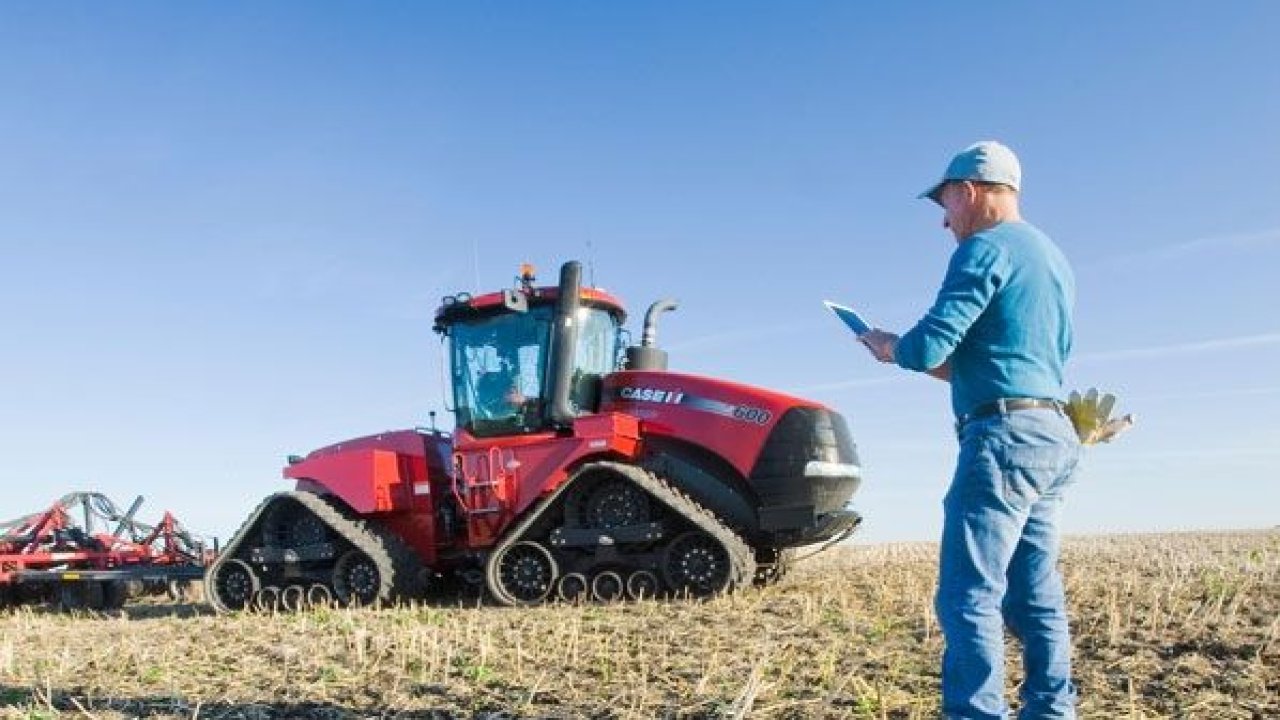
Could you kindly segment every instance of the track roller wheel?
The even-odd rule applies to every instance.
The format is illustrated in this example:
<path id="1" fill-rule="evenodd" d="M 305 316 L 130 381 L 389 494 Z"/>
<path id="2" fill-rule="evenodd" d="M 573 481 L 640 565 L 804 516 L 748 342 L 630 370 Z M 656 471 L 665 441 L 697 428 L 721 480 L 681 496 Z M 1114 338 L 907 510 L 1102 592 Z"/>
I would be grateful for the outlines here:
<path id="1" fill-rule="evenodd" d="M 491 591 L 498 600 L 508 605 L 534 605 L 542 602 L 555 586 L 559 570 L 556 562 L 548 549 L 533 541 L 521 541 L 508 546 L 489 559 L 488 567 L 488 583 Z"/>
<path id="2" fill-rule="evenodd" d="M 628 597 L 634 600 L 651 599 L 657 596 L 661 589 L 661 582 L 657 575 L 648 570 L 636 570 L 629 575 L 626 582 L 626 590 Z"/>
<path id="3" fill-rule="evenodd" d="M 590 588 L 587 578 L 582 573 L 570 573 L 561 577 L 557 584 L 557 596 L 561 601 L 574 603 L 586 600 L 590 594 Z"/>
<path id="4" fill-rule="evenodd" d="M 314 583 L 306 591 L 306 602 L 308 607 L 315 608 L 332 606 L 334 602 L 334 596 L 332 590 L 326 585 L 319 583 Z"/>
<path id="5" fill-rule="evenodd" d="M 260 581 L 250 566 L 241 559 L 229 559 L 217 568 L 209 584 L 213 596 L 211 600 L 224 609 L 234 611 L 252 609 L 252 603 L 260 588 Z"/>
<path id="6" fill-rule="evenodd" d="M 585 518 L 588 527 L 608 529 L 647 522 L 650 517 L 649 499 L 643 490 L 627 480 L 606 480 L 591 491 L 586 501 Z"/>
<path id="7" fill-rule="evenodd" d="M 294 546 L 301 547 L 326 542 L 329 538 L 329 530 L 321 520 L 310 512 L 304 512 L 295 518 L 288 528 L 289 537 Z"/>
<path id="8" fill-rule="evenodd" d="M 377 563 L 370 556 L 358 549 L 352 549 L 339 558 L 334 568 L 333 585 L 337 598 L 345 604 L 353 606 L 371 606 L 390 597 L 390 583 L 383 575 Z"/>
<path id="9" fill-rule="evenodd" d="M 731 568 L 730 559 L 724 547 L 710 535 L 697 530 L 684 533 L 673 540 L 663 554 L 662 569 L 668 584 L 675 592 L 693 597 L 707 597 L 726 590 L 731 582 Z"/>
<path id="10" fill-rule="evenodd" d="M 292 500 L 284 500 L 268 510 L 263 520 L 262 529 L 262 536 L 264 544 L 269 547 L 300 547 L 325 542 L 328 538 L 329 532 L 323 521 L 307 508 Z"/>
<path id="11" fill-rule="evenodd" d="M 281 608 L 281 600 L 282 592 L 280 588 L 276 586 L 262 587 L 254 597 L 254 609 L 260 612 L 269 613 L 273 613 L 278 612 Z"/>
<path id="12" fill-rule="evenodd" d="M 599 602 L 608 603 L 617 601 L 625 595 L 625 584 L 620 574 L 614 571 L 603 571 L 593 577 L 591 584 L 592 598 Z"/>
<path id="13" fill-rule="evenodd" d="M 287 612 L 298 612 L 307 609 L 306 596 L 306 589 L 300 585 L 289 585 L 281 592 L 280 599 L 280 605 L 283 610 Z"/>

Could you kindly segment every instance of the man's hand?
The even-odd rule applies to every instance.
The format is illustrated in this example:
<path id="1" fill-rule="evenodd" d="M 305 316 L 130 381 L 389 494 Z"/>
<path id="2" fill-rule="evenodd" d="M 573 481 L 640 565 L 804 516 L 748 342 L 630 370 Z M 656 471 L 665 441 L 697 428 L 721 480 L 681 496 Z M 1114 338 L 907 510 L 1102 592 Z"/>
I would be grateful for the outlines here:
<path id="1" fill-rule="evenodd" d="M 877 328 L 869 331 L 858 336 L 858 340 L 866 346 L 876 359 L 884 363 L 896 364 L 895 352 L 900 336 Z M 928 375 L 945 382 L 950 382 L 951 368 L 949 359 L 941 365 L 925 371 Z"/>
<path id="2" fill-rule="evenodd" d="M 878 360 L 884 363 L 894 363 L 896 346 L 899 340 L 899 335 L 875 328 L 858 336 L 858 340 L 863 343 Z"/>

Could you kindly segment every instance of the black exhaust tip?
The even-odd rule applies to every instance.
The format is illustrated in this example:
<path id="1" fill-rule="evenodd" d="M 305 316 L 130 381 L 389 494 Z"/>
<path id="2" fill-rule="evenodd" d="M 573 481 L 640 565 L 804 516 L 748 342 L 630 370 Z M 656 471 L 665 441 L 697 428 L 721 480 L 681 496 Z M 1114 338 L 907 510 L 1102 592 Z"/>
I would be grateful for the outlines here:
<path id="1" fill-rule="evenodd" d="M 578 332 L 578 311 L 580 304 L 582 265 L 577 261 L 570 261 L 561 266 L 561 270 L 553 333 L 551 392 L 549 413 L 552 424 L 563 427 L 570 425 L 580 413 L 570 399 Z"/>

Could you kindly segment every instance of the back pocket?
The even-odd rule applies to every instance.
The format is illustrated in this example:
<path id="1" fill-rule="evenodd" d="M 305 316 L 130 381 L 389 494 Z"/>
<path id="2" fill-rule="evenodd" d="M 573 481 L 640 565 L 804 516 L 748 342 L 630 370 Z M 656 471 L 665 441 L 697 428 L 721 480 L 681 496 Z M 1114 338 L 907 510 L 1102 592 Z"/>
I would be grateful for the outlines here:
<path id="1" fill-rule="evenodd" d="M 1010 445 L 993 449 L 1003 478 L 1003 494 L 1005 502 L 1014 508 L 1023 509 L 1031 505 L 1052 488 L 1053 484 L 1062 473 L 1062 467 L 1066 454 L 1065 449 L 1054 446 Z"/>

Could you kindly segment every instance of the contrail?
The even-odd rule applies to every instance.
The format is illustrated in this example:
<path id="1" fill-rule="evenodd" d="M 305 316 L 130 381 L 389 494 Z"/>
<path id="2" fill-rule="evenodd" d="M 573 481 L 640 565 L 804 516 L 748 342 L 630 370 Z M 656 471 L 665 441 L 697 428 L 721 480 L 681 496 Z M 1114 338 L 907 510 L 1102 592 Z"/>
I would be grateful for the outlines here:
<path id="1" fill-rule="evenodd" d="M 1212 339 L 1185 343 L 1148 347 L 1086 353 L 1073 359 L 1078 362 L 1094 362 L 1102 360 L 1124 360 L 1166 356 L 1174 354 L 1185 354 L 1215 350 L 1280 344 L 1280 331 L 1252 335 Z"/>
<path id="2" fill-rule="evenodd" d="M 1113 256 L 1092 264 L 1110 265 L 1115 264 L 1121 265 L 1139 261 L 1162 260 L 1173 259 L 1207 250 L 1223 248 L 1246 248 L 1280 243 L 1280 227 L 1255 232 L 1227 234 L 1205 237 L 1173 244 L 1158 246 L 1134 252 Z"/>
<path id="3" fill-rule="evenodd" d="M 1151 400 L 1175 400 L 1182 401 L 1190 399 L 1209 399 L 1280 394 L 1280 386 L 1197 391 L 1169 393 L 1147 394 L 1137 394 L 1130 396 L 1130 399 Z"/>
<path id="4" fill-rule="evenodd" d="M 1203 250 L 1221 247 L 1245 247 L 1257 245 L 1265 245 L 1280 242 L 1280 227 L 1251 233 L 1241 233 L 1207 237 L 1166 246 L 1154 251 L 1163 256 L 1175 256 Z"/>

